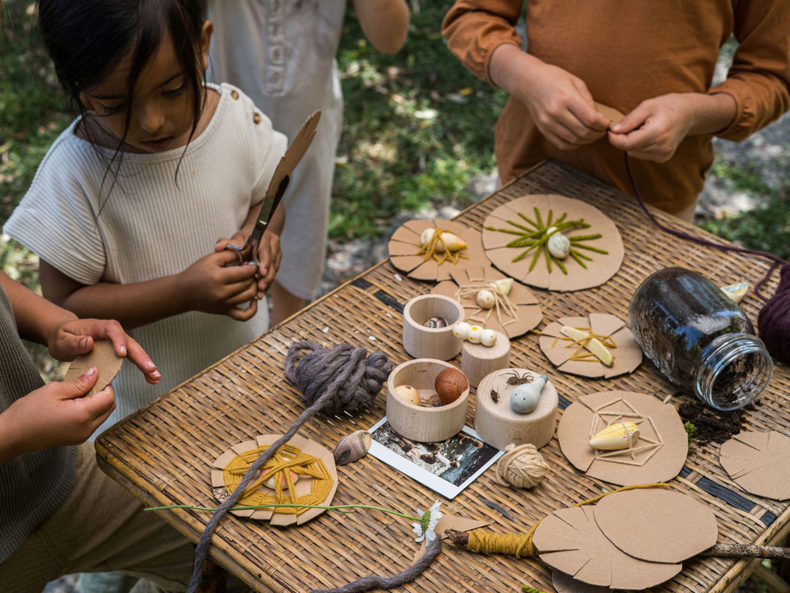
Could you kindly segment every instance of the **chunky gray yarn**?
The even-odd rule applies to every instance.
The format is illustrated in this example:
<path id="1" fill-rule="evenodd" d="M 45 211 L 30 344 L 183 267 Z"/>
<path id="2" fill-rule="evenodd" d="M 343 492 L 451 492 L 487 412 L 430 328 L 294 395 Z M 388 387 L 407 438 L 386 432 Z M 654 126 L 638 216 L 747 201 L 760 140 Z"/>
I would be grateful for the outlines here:
<path id="1" fill-rule="evenodd" d="M 286 433 L 274 443 L 255 460 L 234 491 L 217 509 L 207 524 L 196 547 L 193 569 L 187 592 L 196 593 L 201 583 L 202 568 L 208 555 L 212 536 L 223 515 L 237 503 L 250 481 L 283 444 L 289 441 L 306 421 L 318 412 L 337 413 L 345 410 L 352 411 L 373 401 L 394 366 L 382 352 L 375 352 L 368 357 L 365 349 L 342 344 L 328 350 L 313 342 L 297 342 L 290 347 L 287 355 L 285 372 L 286 378 L 299 388 L 309 406 L 296 420 Z M 312 351 L 302 361 L 296 360 L 304 350 Z"/>
<path id="2" fill-rule="evenodd" d="M 437 535 L 427 546 L 422 556 L 410 567 L 399 574 L 388 577 L 373 575 L 366 576 L 338 588 L 314 590 L 310 593 L 360 593 L 374 589 L 382 589 L 387 590 L 401 586 L 412 581 L 426 570 L 442 550 L 442 539 Z"/>
<path id="3" fill-rule="evenodd" d="M 328 351 L 314 342 L 297 342 L 290 347 L 286 358 L 285 369 L 285 377 L 298 388 L 308 406 L 326 394 L 331 394 L 322 405 L 322 411 L 331 414 L 355 410 L 372 402 L 394 366 L 382 352 L 375 352 L 366 358 L 367 352 L 364 348 L 356 348 L 348 344 L 340 344 Z M 297 359 L 305 351 L 311 351 L 306 355 L 297 363 Z"/>

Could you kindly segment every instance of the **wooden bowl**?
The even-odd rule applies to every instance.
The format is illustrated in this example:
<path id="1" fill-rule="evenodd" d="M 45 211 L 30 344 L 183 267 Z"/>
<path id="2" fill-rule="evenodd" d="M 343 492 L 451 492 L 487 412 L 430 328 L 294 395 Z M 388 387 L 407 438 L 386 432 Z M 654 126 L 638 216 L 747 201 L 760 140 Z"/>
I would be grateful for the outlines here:
<path id="1" fill-rule="evenodd" d="M 403 312 L 403 327 L 402 340 L 405 351 L 415 358 L 431 358 L 445 361 L 455 357 L 461 351 L 462 341 L 453 334 L 452 327 L 456 322 L 463 320 L 464 316 L 464 311 L 460 303 L 448 296 L 428 294 L 418 296 L 410 300 L 406 305 Z M 447 323 L 447 327 L 435 328 L 426 327 L 422 325 L 432 317 L 442 317 Z"/>
<path id="2" fill-rule="evenodd" d="M 395 394 L 395 387 L 404 384 L 413 386 L 419 392 L 423 402 L 432 399 L 436 394 L 434 383 L 438 374 L 447 368 L 458 368 L 446 362 L 437 359 L 421 358 L 399 364 L 390 374 L 387 381 L 386 415 L 393 430 L 405 438 L 420 442 L 437 442 L 446 440 L 459 432 L 464 425 L 469 394 L 469 387 L 452 403 L 436 407 L 418 406 L 407 402 Z"/>

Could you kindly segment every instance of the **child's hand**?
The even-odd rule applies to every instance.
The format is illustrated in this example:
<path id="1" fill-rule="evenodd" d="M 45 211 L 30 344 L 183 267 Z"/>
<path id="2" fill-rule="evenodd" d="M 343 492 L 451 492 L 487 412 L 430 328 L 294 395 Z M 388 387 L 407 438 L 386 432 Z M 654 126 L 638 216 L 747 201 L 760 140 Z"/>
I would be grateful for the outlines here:
<path id="1" fill-rule="evenodd" d="M 277 234 L 267 229 L 262 236 L 258 251 L 258 256 L 259 262 L 258 271 L 257 294 L 258 298 L 262 298 L 272 283 L 279 268 L 282 258 L 282 253 L 280 245 L 280 236 Z"/>
<path id="2" fill-rule="evenodd" d="M 137 366 L 144 373 L 147 383 L 156 384 L 161 377 L 155 365 L 143 348 L 132 338 L 126 334 L 120 324 L 113 320 L 89 319 L 80 319 L 68 321 L 55 328 L 52 334 L 47 341 L 50 354 L 55 358 L 62 361 L 70 361 L 76 356 L 84 354 L 92 350 L 95 339 L 108 339 L 112 341 L 116 354 L 121 357 L 126 357 Z"/>
<path id="3" fill-rule="evenodd" d="M 116 406 L 112 386 L 89 397 L 83 397 L 93 386 L 98 377 L 94 367 L 73 381 L 53 382 L 31 392 L 17 400 L 0 415 L 0 423 L 3 435 L 0 450 L 0 462 L 4 462 L 28 451 L 48 449 L 84 442 L 109 415 Z"/>
<path id="4" fill-rule="evenodd" d="M 245 321 L 254 316 L 257 311 L 256 288 L 255 275 L 257 271 L 256 266 L 247 264 L 235 265 L 238 261 L 236 252 L 228 250 L 221 250 L 202 257 L 178 275 L 180 290 L 187 309 L 217 314 L 227 315 L 236 320 Z M 250 303 L 245 309 L 238 307 L 245 303 Z"/>
<path id="5" fill-rule="evenodd" d="M 695 121 L 695 109 L 691 94 L 668 94 L 643 101 L 609 132 L 609 142 L 617 148 L 627 152 L 635 158 L 663 163 L 672 158 L 678 146 L 689 133 Z"/>
<path id="6" fill-rule="evenodd" d="M 563 150 L 571 150 L 600 139 L 606 134 L 609 122 L 595 107 L 593 99 L 584 82 L 564 69 L 546 63 L 511 44 L 503 43 L 492 54 L 489 68 L 492 81 L 505 90 L 512 96 L 526 105 L 538 130 L 553 145 Z"/>

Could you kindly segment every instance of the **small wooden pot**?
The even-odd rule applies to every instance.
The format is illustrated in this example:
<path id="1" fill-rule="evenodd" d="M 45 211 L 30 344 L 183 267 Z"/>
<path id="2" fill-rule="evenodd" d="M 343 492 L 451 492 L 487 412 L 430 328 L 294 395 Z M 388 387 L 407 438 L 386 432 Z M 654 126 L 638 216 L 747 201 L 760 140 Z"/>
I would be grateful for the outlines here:
<path id="1" fill-rule="evenodd" d="M 485 376 L 496 370 L 505 369 L 509 366 L 510 352 L 510 342 L 507 335 L 501 332 L 497 332 L 497 341 L 493 346 L 489 347 L 465 341 L 462 346 L 462 354 L 461 369 L 467 377 L 471 386 L 476 387 Z"/>
<path id="2" fill-rule="evenodd" d="M 461 305 L 455 300 L 442 295 L 427 294 L 418 296 L 410 300 L 406 305 L 403 312 L 403 327 L 402 340 L 405 351 L 415 358 L 431 358 L 445 361 L 455 357 L 461 350 L 462 340 L 454 335 L 452 327 L 456 322 L 463 320 L 464 311 Z M 432 317 L 441 317 L 447 322 L 447 326 L 440 328 L 430 328 L 422 325 Z"/>
<path id="3" fill-rule="evenodd" d="M 514 370 L 521 374 L 528 372 L 535 379 L 541 374 L 523 369 L 507 369 L 495 371 L 484 377 L 477 388 L 475 420 L 475 430 L 485 442 L 502 450 L 510 443 L 519 444 L 530 443 L 539 448 L 549 442 L 554 434 L 558 405 L 558 394 L 550 379 L 544 387 L 537 408 L 528 414 L 518 414 L 511 409 L 510 400 L 511 393 L 516 386 L 508 384 L 507 380 Z M 491 395 L 492 390 L 496 392 L 498 401 Z"/>
<path id="4" fill-rule="evenodd" d="M 436 407 L 418 406 L 407 402 L 395 394 L 395 387 L 406 384 L 415 387 L 424 402 L 433 399 L 436 394 L 434 383 L 438 374 L 447 368 L 457 368 L 448 363 L 437 359 L 420 358 L 403 363 L 394 368 L 388 377 L 387 384 L 386 416 L 393 430 L 404 437 L 419 442 L 437 442 L 446 440 L 459 432 L 464 425 L 469 394 L 469 387 L 452 403 Z"/>

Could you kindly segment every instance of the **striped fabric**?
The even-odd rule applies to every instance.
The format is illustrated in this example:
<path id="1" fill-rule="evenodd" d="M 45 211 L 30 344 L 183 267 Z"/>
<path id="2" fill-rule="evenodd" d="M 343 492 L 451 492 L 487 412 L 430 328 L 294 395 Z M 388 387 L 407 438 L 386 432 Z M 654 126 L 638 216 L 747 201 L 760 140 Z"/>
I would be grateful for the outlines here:
<path id="1" fill-rule="evenodd" d="M 36 451 L 24 454 L 0 465 L 0 565 L 12 554 L 34 528 L 59 507 L 66 498 L 73 482 L 76 447 L 66 447 L 53 450 Z M 4 292 L 0 287 L 0 413 L 4 412 L 14 401 L 43 385 L 43 381 L 19 338 L 11 307 Z"/>
<path id="2" fill-rule="evenodd" d="M 92 145 L 74 135 L 75 122 L 57 139 L 45 157 L 26 196 L 5 225 L 4 231 L 72 279 L 87 285 L 99 282 L 136 283 L 180 272 L 213 249 L 217 239 L 230 237 L 243 223 L 251 206 L 262 199 L 270 178 L 286 146 L 286 137 L 272 129 L 270 120 L 258 112 L 250 99 L 233 86 L 211 86 L 222 94 L 217 109 L 206 129 L 186 147 L 153 154 L 124 153 L 117 175 L 107 174 L 114 152 Z M 268 326 L 268 308 L 263 301 L 255 318 L 240 323 L 228 317 L 197 312 L 184 313 L 128 331 L 149 353 L 164 377 L 157 386 L 150 386 L 133 364 L 125 364 L 114 383 L 118 405 L 99 432 L 264 332 Z"/>

